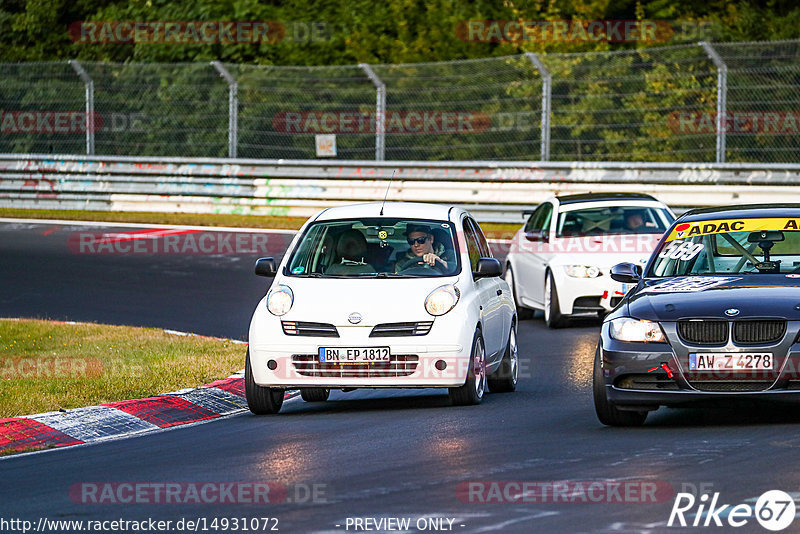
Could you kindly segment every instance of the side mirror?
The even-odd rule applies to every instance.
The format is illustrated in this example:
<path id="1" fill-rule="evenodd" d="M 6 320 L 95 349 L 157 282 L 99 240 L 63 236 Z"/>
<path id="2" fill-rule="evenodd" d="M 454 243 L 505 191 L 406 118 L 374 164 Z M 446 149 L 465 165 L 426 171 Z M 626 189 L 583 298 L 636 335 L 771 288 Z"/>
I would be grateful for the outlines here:
<path id="1" fill-rule="evenodd" d="M 526 232 L 525 237 L 528 241 L 535 242 L 549 242 L 549 236 L 546 230 L 538 230 L 536 231 Z"/>
<path id="2" fill-rule="evenodd" d="M 499 261 L 495 258 L 481 257 L 478 261 L 476 270 L 473 272 L 473 276 L 477 279 L 487 277 L 498 277 L 502 275 L 502 267 Z"/>
<path id="3" fill-rule="evenodd" d="M 636 283 L 640 281 L 642 276 L 642 270 L 641 266 L 631 263 L 622 263 L 615 265 L 611 268 L 610 275 L 613 280 L 624 283 Z"/>
<path id="4" fill-rule="evenodd" d="M 256 261 L 255 266 L 255 274 L 259 276 L 272 277 L 276 275 L 277 271 L 275 262 L 273 257 L 266 257 L 264 258 L 260 258 Z"/>

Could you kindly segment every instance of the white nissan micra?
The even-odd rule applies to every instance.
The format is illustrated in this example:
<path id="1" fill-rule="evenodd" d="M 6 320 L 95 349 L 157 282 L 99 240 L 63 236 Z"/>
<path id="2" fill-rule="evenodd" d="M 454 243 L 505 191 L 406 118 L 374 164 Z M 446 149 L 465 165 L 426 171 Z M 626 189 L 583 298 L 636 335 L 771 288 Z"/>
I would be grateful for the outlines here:
<path id="1" fill-rule="evenodd" d="M 299 388 L 304 401 L 319 402 L 327 400 L 331 388 L 447 388 L 453 405 L 480 404 L 487 386 L 493 391 L 514 391 L 518 377 L 516 313 L 509 286 L 501 277 L 501 264 L 494 259 L 480 227 L 469 213 L 456 207 L 408 203 L 371 203 L 329 208 L 310 218 L 298 232 L 278 267 L 272 258 L 260 258 L 255 265 L 256 274 L 275 278 L 265 297 L 259 303 L 251 319 L 245 377 L 246 395 L 250 410 L 257 414 L 274 414 L 281 409 L 285 390 Z"/>

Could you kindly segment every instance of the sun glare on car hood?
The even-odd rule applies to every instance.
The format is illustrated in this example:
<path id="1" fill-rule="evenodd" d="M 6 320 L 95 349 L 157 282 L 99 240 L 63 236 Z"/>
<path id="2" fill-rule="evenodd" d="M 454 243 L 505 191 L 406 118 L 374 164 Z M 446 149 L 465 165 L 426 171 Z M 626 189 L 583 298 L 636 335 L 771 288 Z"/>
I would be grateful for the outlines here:
<path id="1" fill-rule="evenodd" d="M 290 312 L 281 318 L 285 320 L 321 322 L 342 326 L 373 326 L 377 324 L 389 322 L 429 321 L 433 319 L 426 311 L 424 306 L 427 295 L 436 288 L 448 283 L 455 283 L 458 277 L 414 278 L 360 278 L 348 279 L 298 278 L 286 277 L 280 283 L 290 286 L 294 294 L 294 304 Z M 354 324 L 347 319 L 353 313 L 357 313 L 362 317 L 359 322 Z"/>

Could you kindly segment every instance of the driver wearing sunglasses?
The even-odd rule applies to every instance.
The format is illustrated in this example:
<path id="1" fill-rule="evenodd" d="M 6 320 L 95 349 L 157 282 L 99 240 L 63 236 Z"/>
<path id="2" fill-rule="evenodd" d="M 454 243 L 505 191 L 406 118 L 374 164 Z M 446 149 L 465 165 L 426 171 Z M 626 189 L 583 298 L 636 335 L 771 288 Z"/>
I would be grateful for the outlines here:
<path id="1" fill-rule="evenodd" d="M 445 251 L 444 245 L 438 242 L 434 247 L 434 236 L 429 227 L 425 226 L 410 226 L 407 230 L 406 235 L 410 250 L 401 258 L 396 262 L 395 273 L 415 267 L 433 267 L 444 272 L 448 270 L 448 264 L 446 260 L 441 257 Z"/>

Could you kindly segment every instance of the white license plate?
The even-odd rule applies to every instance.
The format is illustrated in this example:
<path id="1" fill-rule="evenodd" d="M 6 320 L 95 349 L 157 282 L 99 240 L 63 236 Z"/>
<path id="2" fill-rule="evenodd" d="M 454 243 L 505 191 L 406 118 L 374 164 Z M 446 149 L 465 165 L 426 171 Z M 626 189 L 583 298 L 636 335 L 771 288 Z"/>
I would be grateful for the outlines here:
<path id="1" fill-rule="evenodd" d="M 340 364 L 347 363 L 359 363 L 364 364 L 386 362 L 390 362 L 390 352 L 389 347 L 320 347 L 318 350 L 319 363 L 336 363 Z"/>
<path id="2" fill-rule="evenodd" d="M 766 370 L 773 370 L 774 359 L 772 353 L 689 353 L 689 371 L 714 371 L 718 370 L 737 371 Z"/>

